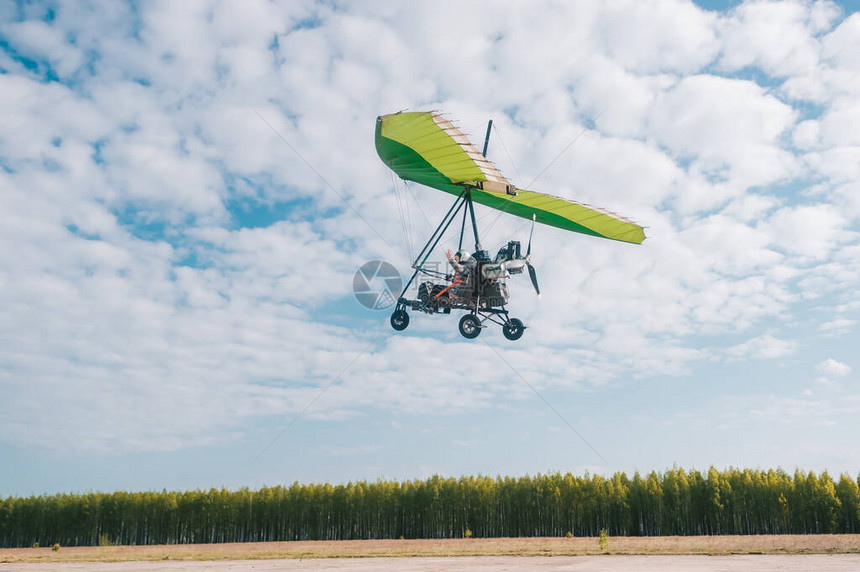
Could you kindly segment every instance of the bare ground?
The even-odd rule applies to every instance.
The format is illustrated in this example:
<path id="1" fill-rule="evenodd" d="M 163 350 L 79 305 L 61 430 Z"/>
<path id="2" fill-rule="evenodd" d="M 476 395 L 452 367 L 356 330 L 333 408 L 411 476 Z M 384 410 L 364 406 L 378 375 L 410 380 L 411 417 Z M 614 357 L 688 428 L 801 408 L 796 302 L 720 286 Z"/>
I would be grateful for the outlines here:
<path id="1" fill-rule="evenodd" d="M 620 537 L 609 537 L 608 551 L 600 551 L 597 538 L 501 538 L 479 539 L 319 541 L 139 546 L 62 547 L 57 551 L 47 548 L 0 549 L 0 563 L 117 562 L 179 560 L 243 560 L 400 557 L 532 556 L 641 555 L 747 555 L 860 554 L 860 535 L 762 535 L 756 536 Z"/>

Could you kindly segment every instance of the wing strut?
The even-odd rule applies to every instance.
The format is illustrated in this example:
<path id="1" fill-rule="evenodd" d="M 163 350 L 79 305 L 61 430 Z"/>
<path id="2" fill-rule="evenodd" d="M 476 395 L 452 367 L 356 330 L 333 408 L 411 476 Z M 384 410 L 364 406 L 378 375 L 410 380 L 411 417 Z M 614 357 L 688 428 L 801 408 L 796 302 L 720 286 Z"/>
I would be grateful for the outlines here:
<path id="1" fill-rule="evenodd" d="M 402 290 L 398 299 L 402 298 L 413 282 L 418 273 L 422 271 L 424 265 L 442 237 L 459 212 L 459 210 L 465 206 L 466 202 L 472 203 L 469 195 L 469 191 L 464 189 L 457 198 L 420 252 L 413 263 L 412 268 L 415 270 L 411 277 Z"/>
<path id="2" fill-rule="evenodd" d="M 414 271 L 411 277 L 402 290 L 398 299 L 402 298 L 413 282 L 419 272 L 431 272 L 422 268 L 461 209 L 464 210 L 459 243 L 462 249 L 467 214 L 470 215 L 475 241 L 475 251 L 480 251 L 481 247 L 470 189 L 463 190 L 457 198 L 418 255 L 412 265 Z"/>

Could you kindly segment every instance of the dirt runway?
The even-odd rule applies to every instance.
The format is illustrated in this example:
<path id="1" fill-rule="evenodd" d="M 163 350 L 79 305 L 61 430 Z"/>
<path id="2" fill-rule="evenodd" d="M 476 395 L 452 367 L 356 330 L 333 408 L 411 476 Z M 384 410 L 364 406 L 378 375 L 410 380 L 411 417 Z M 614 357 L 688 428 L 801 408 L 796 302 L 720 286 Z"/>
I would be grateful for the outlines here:
<path id="1" fill-rule="evenodd" d="M 682 555 L 662 556 L 600 556 L 518 557 L 514 556 L 374 558 L 332 558 L 303 560 L 289 559 L 267 560 L 124 562 L 24 563 L 0 563 L 0 572 L 261 572 L 301 571 L 350 572 L 426 572 L 435 571 L 458 572 L 465 571 L 492 572 L 510 571 L 523 572 L 561 572 L 565 571 L 586 572 L 631 572 L 635 571 L 676 572 L 718 571 L 725 572 L 809 572 L 860 571 L 860 555 L 855 554 L 818 555 L 739 555 L 717 556 Z"/>

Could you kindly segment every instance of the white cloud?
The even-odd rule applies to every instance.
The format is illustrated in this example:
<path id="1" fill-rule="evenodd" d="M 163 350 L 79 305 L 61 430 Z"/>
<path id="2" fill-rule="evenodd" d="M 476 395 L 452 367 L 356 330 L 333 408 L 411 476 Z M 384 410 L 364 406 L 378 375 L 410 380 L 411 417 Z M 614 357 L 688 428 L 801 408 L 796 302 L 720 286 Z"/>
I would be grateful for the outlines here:
<path id="1" fill-rule="evenodd" d="M 819 326 L 819 329 L 829 335 L 836 336 L 844 335 L 852 330 L 854 325 L 856 325 L 857 321 L 849 319 L 843 318 L 824 323 Z"/>
<path id="2" fill-rule="evenodd" d="M 629 1 L 607 4 L 596 25 L 609 57 L 630 69 L 641 73 L 666 72 L 688 73 L 706 66 L 716 56 L 719 46 L 715 31 L 716 15 L 700 9 L 692 3 L 682 2 L 642 2 Z"/>
<path id="3" fill-rule="evenodd" d="M 819 50 L 815 35 L 829 28 L 840 13 L 838 7 L 830 2 L 816 2 L 813 6 L 806 2 L 788 1 L 760 1 L 744 3 L 731 11 L 729 15 L 720 25 L 720 35 L 723 42 L 723 52 L 719 62 L 722 67 L 732 71 L 754 66 L 776 77 L 783 77 L 805 73 L 815 68 L 819 61 Z"/>
<path id="4" fill-rule="evenodd" d="M 726 352 L 729 356 L 736 358 L 773 359 L 787 356 L 795 353 L 798 348 L 798 342 L 791 340 L 782 340 L 766 334 L 751 339 L 743 343 L 727 349 Z"/>
<path id="5" fill-rule="evenodd" d="M 712 180 L 733 182 L 743 188 L 771 183 L 789 178 L 800 170 L 796 160 L 780 146 L 780 138 L 795 121 L 795 112 L 759 86 L 749 81 L 731 79 L 708 75 L 698 75 L 685 78 L 656 99 L 650 122 L 652 136 L 674 154 L 693 161 L 692 167 Z"/>
<path id="6" fill-rule="evenodd" d="M 826 113 L 822 116 L 820 129 L 821 145 L 827 147 L 855 146 L 860 145 L 860 138 L 855 127 L 860 123 L 860 102 L 851 98 L 841 98 L 833 101 Z"/>
<path id="7" fill-rule="evenodd" d="M 219 275 L 224 281 L 223 295 L 231 299 L 238 296 L 251 301 L 263 298 L 298 305 L 313 301 L 318 303 L 335 298 L 343 298 L 351 295 L 351 276 L 364 260 L 358 260 L 339 249 L 335 243 L 325 240 L 306 223 L 280 222 L 266 228 L 247 228 L 232 232 L 219 228 L 200 228 L 189 233 L 201 243 L 196 251 L 202 263 L 219 269 Z"/>
<path id="8" fill-rule="evenodd" d="M 860 61 L 860 34 L 860 13 L 855 12 L 846 17 L 835 30 L 822 39 L 822 52 L 830 66 L 826 75 L 828 88 L 835 94 L 860 94 L 860 78 L 856 72 L 858 61 Z"/>
<path id="9" fill-rule="evenodd" d="M 860 147 L 834 147 L 822 152 L 809 153 L 803 157 L 807 163 L 818 173 L 829 178 L 834 183 L 855 183 L 860 175 Z"/>
<path id="10" fill-rule="evenodd" d="M 850 374 L 852 370 L 852 368 L 846 364 L 831 358 L 830 358 L 816 365 L 816 370 L 830 376 L 840 377 L 844 377 Z"/>
<path id="11" fill-rule="evenodd" d="M 58 75 L 65 76 L 70 76 L 84 64 L 84 56 L 78 48 L 69 42 L 60 29 L 40 21 L 29 20 L 15 23 L 7 22 L 0 27 L 0 32 L 14 44 L 19 52 L 34 60 L 48 62 Z"/>
<path id="12" fill-rule="evenodd" d="M 815 120 L 806 120 L 797 124 L 792 135 L 794 145 L 803 150 L 808 150 L 818 146 L 820 141 L 820 134 L 821 126 L 819 121 Z"/>
<path id="13" fill-rule="evenodd" d="M 847 225 L 843 215 L 837 208 L 828 204 L 818 204 L 783 208 L 774 213 L 767 225 L 773 234 L 775 248 L 791 253 L 815 259 L 824 259 L 842 243 L 853 240 L 853 235 L 846 230 Z"/>

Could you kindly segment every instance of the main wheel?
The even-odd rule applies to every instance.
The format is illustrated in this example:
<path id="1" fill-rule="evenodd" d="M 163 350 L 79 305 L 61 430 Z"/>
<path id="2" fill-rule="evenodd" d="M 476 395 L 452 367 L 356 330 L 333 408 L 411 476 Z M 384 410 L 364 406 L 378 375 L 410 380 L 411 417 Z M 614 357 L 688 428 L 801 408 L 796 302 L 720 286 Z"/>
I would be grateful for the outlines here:
<path id="1" fill-rule="evenodd" d="M 394 311 L 390 318 L 390 323 L 393 328 L 398 331 L 405 330 L 409 324 L 410 319 L 408 314 L 405 310 L 399 309 Z"/>
<path id="2" fill-rule="evenodd" d="M 477 317 L 472 314 L 466 314 L 461 319 L 459 323 L 459 330 L 462 336 L 468 339 L 475 339 L 481 332 L 480 322 Z"/>
<path id="3" fill-rule="evenodd" d="M 522 337 L 525 327 L 519 319 L 513 318 L 504 324 L 502 328 L 504 336 L 509 340 L 515 341 Z"/>

